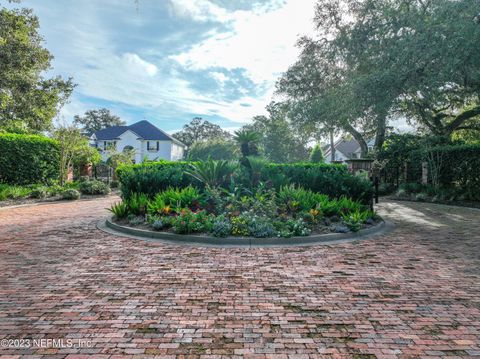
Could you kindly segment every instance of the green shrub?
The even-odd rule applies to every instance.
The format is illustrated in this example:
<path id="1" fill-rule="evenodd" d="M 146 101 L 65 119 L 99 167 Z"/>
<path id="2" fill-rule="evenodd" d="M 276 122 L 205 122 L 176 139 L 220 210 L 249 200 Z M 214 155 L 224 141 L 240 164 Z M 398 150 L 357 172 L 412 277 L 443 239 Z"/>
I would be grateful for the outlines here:
<path id="1" fill-rule="evenodd" d="M 216 217 L 213 223 L 212 230 L 212 234 L 216 237 L 226 237 L 230 235 L 231 234 L 232 226 L 231 222 L 224 216 L 221 215 Z"/>
<path id="2" fill-rule="evenodd" d="M 212 219 L 205 211 L 193 212 L 189 209 L 185 209 L 180 212 L 180 214 L 172 219 L 172 227 L 175 233 L 180 234 L 188 234 L 196 232 L 211 232 L 213 223 Z"/>
<path id="3" fill-rule="evenodd" d="M 13 185 L 4 184 L 0 184 L 0 201 L 10 199 L 19 199 L 28 197 L 31 193 L 32 189 L 29 187 Z"/>
<path id="4" fill-rule="evenodd" d="M 196 187 L 202 187 L 198 180 L 187 174 L 186 171 L 190 170 L 190 162 L 176 162 L 162 161 L 160 162 L 148 162 L 140 164 L 130 165 L 122 165 L 118 167 L 116 171 L 121 187 L 122 198 L 128 199 L 132 193 L 143 193 L 153 199 L 157 193 L 171 187 L 183 188 L 192 185 Z"/>
<path id="5" fill-rule="evenodd" d="M 62 198 L 66 200 L 78 200 L 80 197 L 80 193 L 78 190 L 72 189 L 67 189 L 62 192 L 61 193 Z"/>
<path id="6" fill-rule="evenodd" d="M 117 219 L 121 219 L 126 218 L 129 213 L 127 204 L 123 202 L 118 202 L 120 203 L 115 203 L 109 208 L 108 209 Z"/>
<path id="7" fill-rule="evenodd" d="M 323 202 L 328 201 L 328 196 L 310 191 L 294 185 L 290 185 L 281 187 L 278 195 L 279 203 L 284 204 L 289 212 L 307 211 L 316 207 L 319 203 Z"/>
<path id="8" fill-rule="evenodd" d="M 480 188 L 480 144 L 470 144 L 468 145 L 446 145 L 417 150 L 411 152 L 408 164 L 408 176 L 410 181 L 420 183 L 422 175 L 421 165 L 425 160 L 429 165 L 429 180 L 431 182 L 433 170 L 431 164 L 436 163 L 439 170 L 439 188 L 456 189 L 462 193 L 465 199 L 474 200 L 480 200 L 480 191 L 477 190 Z"/>
<path id="9" fill-rule="evenodd" d="M 419 194 L 416 194 L 415 199 L 416 201 L 425 202 L 428 197 L 426 193 L 418 193 Z"/>
<path id="10" fill-rule="evenodd" d="M 49 194 L 48 187 L 42 186 L 41 186 L 32 190 L 29 197 L 39 199 L 46 198 L 48 195 Z"/>
<path id="11" fill-rule="evenodd" d="M 350 213 L 346 214 L 342 214 L 342 218 L 344 221 L 346 225 L 352 232 L 356 232 L 360 230 L 363 226 L 363 225 L 368 218 L 370 213 L 369 211 L 357 211 Z"/>
<path id="12" fill-rule="evenodd" d="M 126 203 L 128 207 L 129 213 L 130 213 L 134 215 L 143 215 L 146 213 L 149 202 L 147 195 L 142 193 L 133 193 L 128 200 L 124 200 Z"/>
<path id="13" fill-rule="evenodd" d="M 273 237 L 277 234 L 274 227 L 270 220 L 264 217 L 259 217 L 255 216 L 249 219 L 248 226 L 249 235 L 256 238 L 262 238 Z"/>
<path id="14" fill-rule="evenodd" d="M 256 186 L 261 182 L 278 190 L 282 186 L 293 184 L 315 192 L 325 194 L 332 198 L 348 197 L 366 204 L 370 204 L 373 196 L 373 188 L 370 182 L 352 175 L 347 170 L 346 166 L 333 164 L 300 163 L 286 164 L 275 164 L 263 162 L 253 170 L 237 164 L 232 177 L 232 182 L 223 184 L 227 189 L 233 182 L 233 186 L 242 186 L 247 189 L 252 189 L 252 182 Z M 198 188 L 203 188 L 204 184 L 196 178 L 187 174 L 191 169 L 191 163 L 185 162 L 170 162 L 164 161 L 142 164 L 120 166 L 116 171 L 121 184 L 122 198 L 128 198 L 133 193 L 144 193 L 153 199 L 157 193 L 171 187 L 183 188 L 191 185 Z M 209 183 L 219 183 L 218 177 L 209 176 Z M 228 173 L 219 177 L 225 178 L 227 183 Z"/>
<path id="15" fill-rule="evenodd" d="M 59 147 L 57 142 L 51 139 L 42 136 L 34 135 L 10 134 L 0 134 L 0 183 L 4 183 L 17 184 L 48 183 L 59 177 Z"/>
<path id="16" fill-rule="evenodd" d="M 90 195 L 105 195 L 110 193 L 110 189 L 108 185 L 101 181 L 95 180 L 86 180 L 88 181 L 83 181 L 79 183 L 78 187 L 79 191 L 83 194 Z"/>

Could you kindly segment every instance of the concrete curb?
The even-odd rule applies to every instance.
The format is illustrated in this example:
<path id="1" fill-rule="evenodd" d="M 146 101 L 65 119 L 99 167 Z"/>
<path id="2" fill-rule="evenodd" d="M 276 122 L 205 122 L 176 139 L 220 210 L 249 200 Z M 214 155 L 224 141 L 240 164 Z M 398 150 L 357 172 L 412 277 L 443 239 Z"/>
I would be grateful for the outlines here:
<path id="1" fill-rule="evenodd" d="M 172 233 L 151 231 L 124 226 L 114 223 L 109 219 L 99 221 L 96 228 L 111 234 L 130 238 L 162 243 L 192 246 L 219 247 L 248 247 L 252 248 L 259 247 L 281 247 L 294 246 L 325 245 L 350 242 L 370 239 L 390 232 L 394 227 L 393 223 L 383 221 L 373 227 L 362 230 L 356 233 L 334 233 L 315 235 L 304 237 L 280 238 L 265 238 L 233 237 L 219 238 L 215 237 L 194 235 L 180 235 Z"/>

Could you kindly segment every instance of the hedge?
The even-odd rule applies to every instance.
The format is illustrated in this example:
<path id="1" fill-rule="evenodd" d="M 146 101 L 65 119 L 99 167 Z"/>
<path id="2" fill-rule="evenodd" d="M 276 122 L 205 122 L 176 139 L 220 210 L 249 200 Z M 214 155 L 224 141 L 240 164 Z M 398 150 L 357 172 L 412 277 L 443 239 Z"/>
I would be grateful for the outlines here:
<path id="1" fill-rule="evenodd" d="M 369 204 L 373 196 L 373 189 L 370 182 L 350 174 L 345 166 L 339 165 L 307 163 L 277 164 L 270 163 L 265 165 L 260 176 L 260 180 L 276 187 L 280 185 L 292 183 L 313 191 L 326 194 L 333 198 L 344 196 Z M 201 183 L 185 173 L 191 164 L 196 162 L 171 162 L 163 161 L 141 164 L 120 166 L 116 172 L 121 185 L 122 193 L 126 198 L 131 193 L 144 193 L 151 197 L 170 186 L 177 187 L 184 187 L 190 185 L 201 188 Z"/>
<path id="2" fill-rule="evenodd" d="M 59 177 L 59 147 L 57 142 L 49 138 L 37 135 L 11 134 L 8 133 L 4 134 L 0 134 L 0 183 L 18 184 L 21 185 L 25 184 L 42 183 L 46 184 Z"/>
<path id="3" fill-rule="evenodd" d="M 458 187 L 470 198 L 480 200 L 480 145 L 477 144 L 467 145 L 443 146 L 439 146 L 427 149 L 413 151 L 410 156 L 408 167 L 408 180 L 412 182 L 416 182 L 420 183 L 422 175 L 421 164 L 425 160 L 428 164 L 428 152 L 435 158 L 441 158 L 441 163 L 439 175 L 440 186 L 447 188 Z M 433 170 L 429 167 L 429 174 Z"/>

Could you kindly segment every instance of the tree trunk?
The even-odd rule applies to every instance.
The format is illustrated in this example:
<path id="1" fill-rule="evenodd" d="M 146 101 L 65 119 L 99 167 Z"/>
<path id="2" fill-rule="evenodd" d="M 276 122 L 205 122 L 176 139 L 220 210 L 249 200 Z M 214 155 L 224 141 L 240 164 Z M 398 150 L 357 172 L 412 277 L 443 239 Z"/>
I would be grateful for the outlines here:
<path id="1" fill-rule="evenodd" d="M 334 135 L 333 131 L 330 131 L 330 137 L 331 155 L 331 162 L 334 162 L 335 160 L 335 155 L 336 153 L 334 139 Z"/>
<path id="2" fill-rule="evenodd" d="M 381 149 L 385 141 L 386 129 L 386 115 L 379 115 L 377 118 L 377 125 L 375 142 L 374 147 L 376 151 L 382 150 Z"/>
<path id="3" fill-rule="evenodd" d="M 368 146 L 366 142 L 361 133 L 356 130 L 353 126 L 348 123 L 346 123 L 344 127 L 346 131 L 350 133 L 357 142 L 359 143 L 361 151 L 361 157 L 364 158 L 367 156 L 368 152 Z"/>

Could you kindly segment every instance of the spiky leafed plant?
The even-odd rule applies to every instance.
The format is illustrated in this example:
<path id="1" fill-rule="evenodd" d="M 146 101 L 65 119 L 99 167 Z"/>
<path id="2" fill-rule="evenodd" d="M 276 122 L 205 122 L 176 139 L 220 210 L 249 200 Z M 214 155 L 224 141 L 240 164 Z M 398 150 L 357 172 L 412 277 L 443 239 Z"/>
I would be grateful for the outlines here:
<path id="1" fill-rule="evenodd" d="M 259 153 L 258 148 L 258 144 L 261 138 L 261 134 L 255 131 L 247 129 L 241 129 L 234 132 L 234 139 L 240 146 L 241 152 L 243 157 L 252 156 L 258 156 Z"/>
<path id="2" fill-rule="evenodd" d="M 221 185 L 226 182 L 233 172 L 233 167 L 230 162 L 222 160 L 215 161 L 210 159 L 209 160 L 190 165 L 190 171 L 186 171 L 187 174 L 195 178 L 201 182 L 205 184 L 206 187 L 211 188 L 217 187 Z"/>

